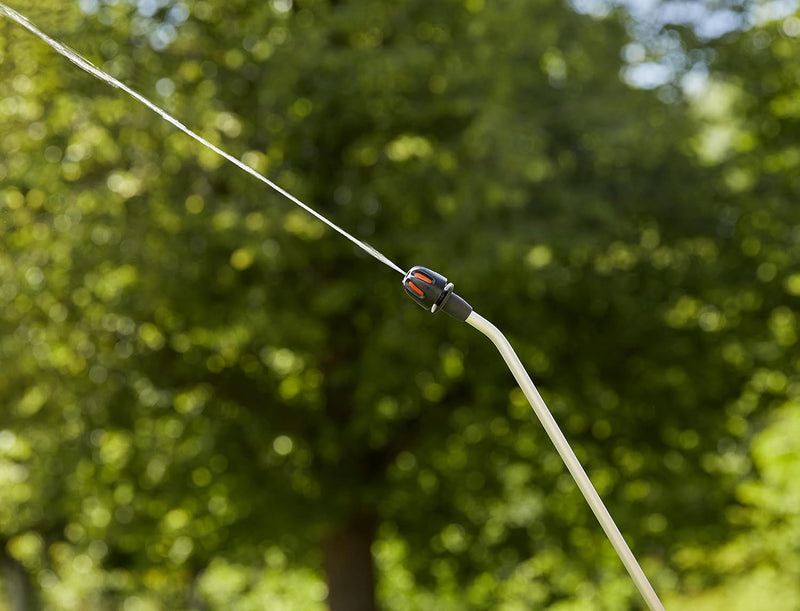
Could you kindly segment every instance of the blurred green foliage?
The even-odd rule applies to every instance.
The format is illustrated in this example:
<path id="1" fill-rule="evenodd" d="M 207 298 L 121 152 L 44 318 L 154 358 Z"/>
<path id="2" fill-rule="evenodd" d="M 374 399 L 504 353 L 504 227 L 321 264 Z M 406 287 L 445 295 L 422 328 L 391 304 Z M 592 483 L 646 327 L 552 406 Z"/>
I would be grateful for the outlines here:
<path id="1" fill-rule="evenodd" d="M 560 2 L 404 1 L 141 2 L 10 3 L 57 37 L 405 266 L 424 264 L 447 274 L 476 309 L 507 331 L 618 523 L 669 607 L 685 609 L 795 609 L 800 602 L 800 420 L 797 300 L 800 295 L 800 171 L 800 19 L 791 16 L 708 41 L 681 27 L 669 30 L 683 44 L 683 74 L 702 56 L 709 74 L 701 91 L 683 94 L 674 81 L 649 92 L 622 81 L 632 19 L 620 9 L 585 15 Z M 6 18 L 0 24 L 0 534 L 5 599 L 53 609 L 320 609 L 327 595 L 320 544 L 353 522 L 375 524 L 373 548 L 379 606 L 386 609 L 624 609 L 641 605 L 633 586 L 492 346 L 465 326 L 423 314 L 403 297 L 398 278 L 315 221 L 117 92 L 73 67 Z"/>

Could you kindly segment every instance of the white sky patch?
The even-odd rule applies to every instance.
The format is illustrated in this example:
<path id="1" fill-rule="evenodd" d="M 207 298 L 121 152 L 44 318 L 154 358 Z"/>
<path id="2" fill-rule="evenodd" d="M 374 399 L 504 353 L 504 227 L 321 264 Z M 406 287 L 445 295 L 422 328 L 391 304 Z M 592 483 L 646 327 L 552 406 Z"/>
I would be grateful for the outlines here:
<path id="1" fill-rule="evenodd" d="M 667 65 L 657 62 L 645 62 L 638 64 L 629 66 L 622 69 L 622 77 L 625 82 L 635 87 L 645 89 L 653 89 L 669 82 L 675 75 L 674 70 Z"/>
<path id="2" fill-rule="evenodd" d="M 691 99 L 695 99 L 701 96 L 706 90 L 708 82 L 708 68 L 703 64 L 696 64 L 691 70 L 682 77 L 680 84 L 685 94 Z"/>
<path id="3" fill-rule="evenodd" d="M 757 25 L 785 18 L 796 12 L 798 8 L 798 4 L 797 0 L 771 0 L 755 6 L 752 11 L 752 24 Z"/>

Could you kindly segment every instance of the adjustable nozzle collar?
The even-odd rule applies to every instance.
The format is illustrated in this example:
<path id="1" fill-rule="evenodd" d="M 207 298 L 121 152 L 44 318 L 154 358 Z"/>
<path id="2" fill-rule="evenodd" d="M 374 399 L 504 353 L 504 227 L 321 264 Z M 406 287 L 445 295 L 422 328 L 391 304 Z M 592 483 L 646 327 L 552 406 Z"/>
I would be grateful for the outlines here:
<path id="1" fill-rule="evenodd" d="M 417 304 L 433 313 L 440 310 L 459 320 L 464 321 L 473 310 L 470 305 L 453 292 L 454 284 L 448 282 L 447 278 L 430 269 L 420 266 L 415 266 L 408 271 L 403 281 L 403 285 L 407 293 Z"/>

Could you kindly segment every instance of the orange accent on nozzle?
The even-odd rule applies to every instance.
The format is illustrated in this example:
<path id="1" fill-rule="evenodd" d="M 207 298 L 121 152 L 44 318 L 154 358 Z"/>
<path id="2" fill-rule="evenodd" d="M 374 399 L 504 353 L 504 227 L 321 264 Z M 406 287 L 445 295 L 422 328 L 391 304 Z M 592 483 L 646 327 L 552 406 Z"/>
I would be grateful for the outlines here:
<path id="1" fill-rule="evenodd" d="M 411 282 L 408 282 L 407 285 L 410 289 L 420 297 L 424 297 L 424 294 L 422 290 Z"/>
<path id="2" fill-rule="evenodd" d="M 414 272 L 413 276 L 419 279 L 428 284 L 432 284 L 433 280 L 429 277 L 419 272 Z"/>

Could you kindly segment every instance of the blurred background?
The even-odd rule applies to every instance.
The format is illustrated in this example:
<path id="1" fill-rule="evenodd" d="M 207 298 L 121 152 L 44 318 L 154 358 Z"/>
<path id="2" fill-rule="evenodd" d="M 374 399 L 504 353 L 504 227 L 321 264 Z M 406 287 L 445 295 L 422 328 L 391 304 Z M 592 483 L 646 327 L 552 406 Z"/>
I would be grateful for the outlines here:
<path id="1" fill-rule="evenodd" d="M 473 307 L 507 333 L 668 609 L 800 609 L 800 354 L 797 350 L 800 267 L 800 20 L 795 1 L 523 0 L 225 0 L 13 0 L 8 5 L 389 256 L 405 269 L 420 263 L 446 274 Z M 421 311 L 404 296 L 399 277 L 250 177 L 220 160 L 142 106 L 73 66 L 9 19 L 0 19 L 0 610 L 198 609 L 405 610 L 641 609 L 640 597 L 491 343 L 466 325 Z"/>

